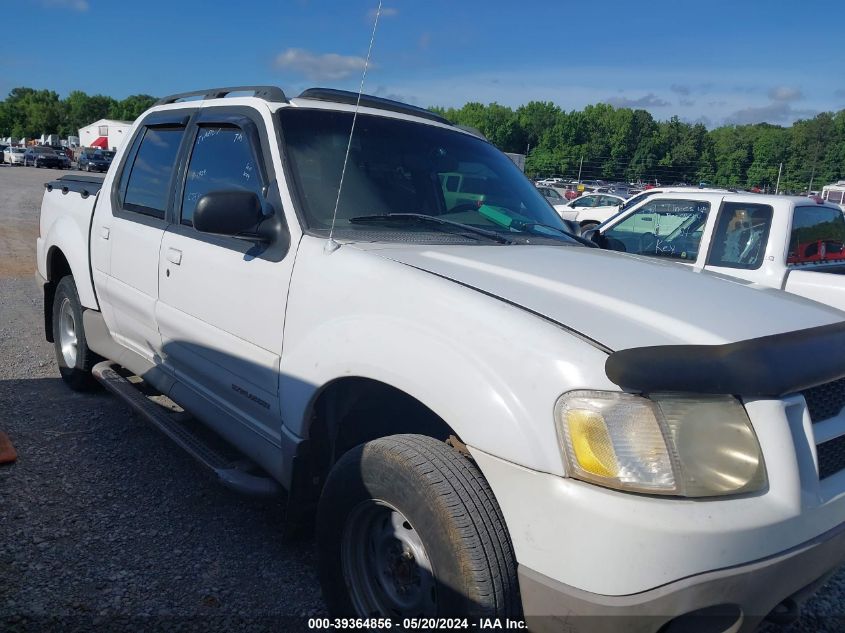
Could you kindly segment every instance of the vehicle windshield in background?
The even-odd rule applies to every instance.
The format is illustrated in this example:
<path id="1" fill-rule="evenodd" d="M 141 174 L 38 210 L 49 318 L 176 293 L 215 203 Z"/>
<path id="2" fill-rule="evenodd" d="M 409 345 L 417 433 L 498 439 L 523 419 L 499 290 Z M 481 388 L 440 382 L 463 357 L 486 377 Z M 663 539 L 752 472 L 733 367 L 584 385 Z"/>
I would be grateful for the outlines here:
<path id="1" fill-rule="evenodd" d="M 604 233 L 608 241 L 608 247 L 614 250 L 637 254 L 662 257 L 687 261 L 695 261 L 698 255 L 699 247 L 710 208 L 710 203 L 702 201 L 672 200 L 660 199 L 648 203 Z"/>
<path id="2" fill-rule="evenodd" d="M 795 208 L 794 212 L 787 263 L 792 265 L 845 259 L 845 218 L 840 210 L 822 206 L 803 206 Z"/>
<path id="3" fill-rule="evenodd" d="M 111 160 L 114 158 L 115 152 L 111 151 L 99 151 L 95 153 L 95 158 L 100 158 L 104 160 Z"/>
<path id="4" fill-rule="evenodd" d="M 512 237 L 522 235 L 576 242 L 564 233 L 567 229 L 558 215 L 533 184 L 518 169 L 509 158 L 488 143 L 465 133 L 407 121 L 358 114 L 335 223 L 335 233 L 351 239 L 363 232 L 424 232 L 435 235 L 442 231 L 461 232 L 454 222 Z M 345 112 L 283 108 L 279 114 L 289 162 L 299 192 L 306 223 L 312 231 L 330 230 L 353 114 Z M 419 214 L 435 217 L 450 223 L 421 222 L 411 217 L 401 220 L 395 217 L 380 223 L 379 217 L 391 214 Z M 469 241 L 480 238 L 479 232 L 465 231 Z"/>
<path id="5" fill-rule="evenodd" d="M 51 155 L 56 155 L 56 153 L 53 149 L 45 147 L 38 147 L 34 148 L 35 153 Z"/>

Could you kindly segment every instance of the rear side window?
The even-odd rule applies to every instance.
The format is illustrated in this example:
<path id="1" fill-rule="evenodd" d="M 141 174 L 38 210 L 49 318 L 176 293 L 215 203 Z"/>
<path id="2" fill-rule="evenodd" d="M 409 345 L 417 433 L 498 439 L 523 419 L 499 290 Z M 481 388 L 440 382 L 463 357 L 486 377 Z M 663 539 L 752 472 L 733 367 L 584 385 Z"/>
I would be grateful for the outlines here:
<path id="1" fill-rule="evenodd" d="M 130 171 L 126 187 L 123 205 L 124 209 L 162 219 L 165 217 L 172 173 L 178 151 L 184 132 L 184 128 L 157 128 L 149 127 L 145 131 Z"/>
<path id="2" fill-rule="evenodd" d="M 833 260 L 840 260 L 845 259 L 845 218 L 840 210 L 817 205 L 796 207 L 794 211 L 787 260 L 787 264 L 794 265 Z"/>
<path id="3" fill-rule="evenodd" d="M 252 191 L 263 198 L 263 185 L 257 162 L 257 154 L 248 134 L 236 127 L 204 127 L 199 129 L 192 153 L 188 169 L 182 203 L 181 224 L 192 225 L 193 214 L 199 199 L 207 193 L 214 191 L 243 190 Z"/>
<path id="4" fill-rule="evenodd" d="M 771 225 L 773 210 L 769 205 L 728 202 L 723 205 L 714 234 L 707 264 L 713 266 L 751 270 L 761 268 Z"/>

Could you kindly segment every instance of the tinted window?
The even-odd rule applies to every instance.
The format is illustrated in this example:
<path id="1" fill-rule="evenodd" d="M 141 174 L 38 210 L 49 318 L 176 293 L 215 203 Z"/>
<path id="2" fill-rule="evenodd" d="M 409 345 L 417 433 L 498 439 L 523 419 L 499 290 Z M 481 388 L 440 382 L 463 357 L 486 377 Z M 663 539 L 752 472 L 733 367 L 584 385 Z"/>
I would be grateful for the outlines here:
<path id="1" fill-rule="evenodd" d="M 604 232 L 612 249 L 637 254 L 689 261 L 695 261 L 698 256 L 699 247 L 711 205 L 703 201 L 658 199 L 647 203 L 629 216 Z"/>
<path id="2" fill-rule="evenodd" d="M 810 263 L 820 261 L 844 259 L 843 247 L 845 243 L 845 218 L 840 210 L 817 205 L 796 207 L 794 211 L 787 263 L 792 264 Z"/>
<path id="3" fill-rule="evenodd" d="M 713 237 L 708 261 L 708 265 L 742 269 L 758 269 L 762 264 L 770 228 L 773 211 L 771 206 L 765 205 L 728 202 L 723 205 Z"/>
<path id="4" fill-rule="evenodd" d="M 160 128 L 146 128 L 129 175 L 124 201 L 124 207 L 129 210 L 164 219 L 167 204 L 171 175 L 184 129 Z"/>
<path id="5" fill-rule="evenodd" d="M 252 191 L 262 198 L 262 184 L 256 161 L 256 155 L 248 136 L 241 129 L 230 127 L 204 127 L 199 130 L 192 153 L 187 174 L 182 204 L 182 223 L 190 225 L 197 202 L 202 196 L 211 191 L 240 190 Z"/>
<path id="6" fill-rule="evenodd" d="M 412 213 L 435 216 L 480 228 L 509 233 L 542 233 L 552 239 L 573 242 L 561 233 L 562 221 L 536 188 L 505 155 L 488 143 L 468 134 L 435 126 L 383 117 L 359 115 L 352 140 L 337 215 L 336 231 L 408 233 L 408 223 L 389 223 L 349 221 L 367 215 L 370 220 L 389 213 Z M 352 113 L 291 108 L 282 108 L 279 115 L 286 142 L 284 146 L 307 224 L 313 230 L 325 230 L 331 226 L 352 122 Z M 461 176 L 458 191 L 451 191 L 448 178 L 453 175 Z M 421 226 L 427 232 L 431 232 L 432 222 Z"/>
<path id="7" fill-rule="evenodd" d="M 843 200 L 843 192 L 839 191 L 827 191 L 827 200 L 834 203 L 841 203 Z"/>

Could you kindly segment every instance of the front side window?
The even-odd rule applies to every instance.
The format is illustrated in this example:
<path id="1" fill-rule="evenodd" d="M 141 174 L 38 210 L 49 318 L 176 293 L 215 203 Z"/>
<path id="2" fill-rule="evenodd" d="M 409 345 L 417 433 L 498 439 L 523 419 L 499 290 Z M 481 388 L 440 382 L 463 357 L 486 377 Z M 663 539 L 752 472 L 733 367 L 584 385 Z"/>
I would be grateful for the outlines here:
<path id="1" fill-rule="evenodd" d="M 584 196 L 575 200 L 572 205 L 573 208 L 584 208 L 591 207 L 595 206 L 597 200 L 597 196 Z"/>
<path id="2" fill-rule="evenodd" d="M 351 237 L 378 232 L 387 239 L 411 239 L 410 232 L 425 233 L 425 241 L 442 241 L 447 227 L 435 220 L 443 220 L 495 233 L 537 235 L 572 244 L 573 240 L 564 234 L 565 225 L 534 184 L 525 177 L 509 158 L 485 141 L 460 131 L 393 118 L 358 114 L 338 205 L 335 232 Z M 334 111 L 282 108 L 279 112 L 285 153 L 298 191 L 304 221 L 311 231 L 327 231 L 331 226 L 352 123 L 352 113 Z M 418 216 L 433 217 L 435 221 L 421 221 Z M 394 214 L 417 214 L 415 218 L 401 217 Z M 392 215 L 392 222 L 379 219 Z"/>
<path id="3" fill-rule="evenodd" d="M 637 254 L 687 261 L 694 261 L 698 258 L 699 247 L 711 205 L 706 201 L 658 199 L 647 203 L 629 216 L 603 233 L 611 249 Z"/>
<path id="4" fill-rule="evenodd" d="M 238 128 L 232 127 L 201 127 L 198 132 L 188 167 L 182 203 L 181 224 L 191 225 L 194 211 L 198 200 L 204 195 L 213 191 L 245 190 L 254 192 L 261 198 L 263 194 L 263 184 L 256 160 L 257 155 L 248 135 Z"/>
<path id="5" fill-rule="evenodd" d="M 817 205 L 796 207 L 794 211 L 790 239 L 787 264 L 792 265 L 845 259 L 845 218 L 840 210 L 828 207 Z"/>
<path id="6" fill-rule="evenodd" d="M 124 209 L 164 219 L 170 190 L 169 187 L 172 173 L 180 143 L 184 132 L 184 128 L 158 128 L 148 127 L 145 131 L 130 171 L 123 203 Z"/>
<path id="7" fill-rule="evenodd" d="M 713 237 L 707 265 L 739 269 L 758 269 L 762 264 L 771 225 L 773 210 L 769 205 L 728 202 L 723 205 Z"/>

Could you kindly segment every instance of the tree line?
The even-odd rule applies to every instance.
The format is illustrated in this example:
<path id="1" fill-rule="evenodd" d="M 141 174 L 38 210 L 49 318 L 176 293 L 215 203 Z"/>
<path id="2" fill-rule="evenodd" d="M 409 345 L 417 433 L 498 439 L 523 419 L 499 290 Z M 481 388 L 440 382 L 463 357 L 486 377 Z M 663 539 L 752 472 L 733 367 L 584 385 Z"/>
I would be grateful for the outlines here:
<path id="1" fill-rule="evenodd" d="M 62 100 L 55 91 L 21 87 L 12 89 L 6 99 L 0 101 L 0 137 L 31 138 L 39 137 L 43 134 L 58 134 L 63 138 L 72 135 L 77 135 L 79 129 L 103 118 L 128 121 L 132 121 L 153 104 L 157 98 L 143 94 L 133 95 L 121 100 L 99 94 L 89 95 L 82 91 L 72 91 Z"/>
<path id="2" fill-rule="evenodd" d="M 845 111 L 820 114 L 785 127 L 765 123 L 708 129 L 701 123 L 685 123 L 676 117 L 660 122 L 643 109 L 618 108 L 602 103 L 567 112 L 551 102 L 532 101 L 515 109 L 498 104 L 467 103 L 460 108 L 429 108 L 456 123 L 477 128 L 501 150 L 526 154 L 526 172 L 533 177 L 555 175 L 619 181 L 699 184 L 705 182 L 720 186 L 774 190 L 780 172 L 780 190 L 801 191 L 845 178 Z M 63 137 L 77 134 L 79 129 L 101 118 L 132 121 L 155 102 L 156 98 L 142 93 L 120 100 L 75 90 L 62 99 L 53 91 L 22 87 L 13 89 L 0 104 L 0 137 L 34 138 L 44 133 L 57 133 Z"/>
<path id="3" fill-rule="evenodd" d="M 728 125 L 709 130 L 702 123 L 687 123 L 674 116 L 667 121 L 657 121 L 647 110 L 619 108 L 606 104 L 590 105 L 579 111 L 564 111 L 553 103 L 535 101 L 514 109 L 498 104 L 467 103 L 461 108 L 430 108 L 453 122 L 477 128 L 498 147 L 505 151 L 526 154 L 526 173 L 532 176 L 558 175 L 576 178 L 580 170 L 582 180 L 597 179 L 631 182 L 687 183 L 696 185 L 704 181 L 717 186 L 774 190 L 780 173 L 780 191 L 802 192 L 845 178 L 845 109 L 835 113 L 825 112 L 785 127 L 764 123 L 749 125 Z"/>

